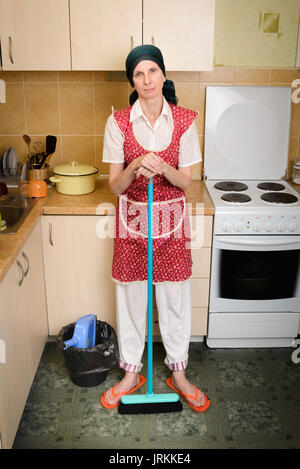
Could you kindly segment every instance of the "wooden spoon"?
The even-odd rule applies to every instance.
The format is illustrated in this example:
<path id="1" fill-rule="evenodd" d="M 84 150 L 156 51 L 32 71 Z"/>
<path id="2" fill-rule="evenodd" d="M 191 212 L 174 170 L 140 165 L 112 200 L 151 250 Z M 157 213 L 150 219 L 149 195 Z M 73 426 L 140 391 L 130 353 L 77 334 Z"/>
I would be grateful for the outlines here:
<path id="1" fill-rule="evenodd" d="M 31 140 L 29 136 L 27 135 L 23 135 L 23 139 L 27 145 L 29 157 L 31 157 L 31 147 L 30 149 Z"/>

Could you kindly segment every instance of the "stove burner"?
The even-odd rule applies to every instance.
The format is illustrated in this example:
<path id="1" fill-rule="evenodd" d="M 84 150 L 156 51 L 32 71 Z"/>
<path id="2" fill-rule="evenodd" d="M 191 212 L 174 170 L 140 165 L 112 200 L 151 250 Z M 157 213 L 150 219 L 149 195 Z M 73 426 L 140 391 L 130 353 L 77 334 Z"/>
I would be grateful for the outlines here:
<path id="1" fill-rule="evenodd" d="M 214 187 L 219 190 L 226 191 L 243 191 L 248 189 L 248 186 L 245 184 L 235 181 L 224 181 L 216 183 Z"/>
<path id="2" fill-rule="evenodd" d="M 222 195 L 221 199 L 222 199 L 227 202 L 242 203 L 248 202 L 252 200 L 251 199 L 247 194 L 233 193 L 230 193 Z"/>
<path id="3" fill-rule="evenodd" d="M 262 195 L 261 198 L 265 201 L 272 203 L 277 203 L 290 204 L 298 201 L 298 199 L 295 195 L 287 193 L 277 192 L 270 192 Z"/>
<path id="4" fill-rule="evenodd" d="M 285 189 L 285 186 L 281 184 L 272 182 L 264 182 L 257 185 L 258 188 L 264 190 L 276 191 L 280 191 Z"/>

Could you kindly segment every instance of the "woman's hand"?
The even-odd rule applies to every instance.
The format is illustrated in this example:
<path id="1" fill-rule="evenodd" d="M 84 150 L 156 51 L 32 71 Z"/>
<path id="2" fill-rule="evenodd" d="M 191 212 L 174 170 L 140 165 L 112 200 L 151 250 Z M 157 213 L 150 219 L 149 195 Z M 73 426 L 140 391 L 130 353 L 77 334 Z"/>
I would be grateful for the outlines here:
<path id="1" fill-rule="evenodd" d="M 135 160 L 136 164 L 136 170 L 135 168 L 136 178 L 142 175 L 148 179 L 153 177 L 156 175 L 163 175 L 166 169 L 166 164 L 159 156 L 152 152 L 143 155 Z"/>

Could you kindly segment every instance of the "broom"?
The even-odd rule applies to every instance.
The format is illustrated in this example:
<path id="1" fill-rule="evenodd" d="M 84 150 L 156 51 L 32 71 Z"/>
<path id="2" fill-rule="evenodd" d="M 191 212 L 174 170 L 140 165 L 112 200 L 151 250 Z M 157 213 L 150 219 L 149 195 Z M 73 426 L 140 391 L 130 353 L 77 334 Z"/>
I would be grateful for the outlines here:
<path id="1" fill-rule="evenodd" d="M 152 308 L 153 302 L 152 293 L 153 261 L 153 250 L 152 227 L 153 184 L 153 177 L 148 182 L 148 374 L 147 393 L 145 394 L 126 395 L 122 396 L 120 405 L 118 407 L 119 414 L 146 414 L 163 413 L 178 412 L 182 410 L 182 404 L 177 393 L 154 394 L 153 391 L 152 381 L 153 375 L 153 351 Z"/>

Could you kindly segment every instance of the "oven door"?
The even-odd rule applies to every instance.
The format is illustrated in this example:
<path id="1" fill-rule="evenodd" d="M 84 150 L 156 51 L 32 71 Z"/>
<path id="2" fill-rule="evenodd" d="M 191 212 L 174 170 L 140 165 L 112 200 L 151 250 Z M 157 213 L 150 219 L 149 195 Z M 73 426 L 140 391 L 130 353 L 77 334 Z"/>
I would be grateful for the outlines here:
<path id="1" fill-rule="evenodd" d="M 299 312 L 300 298 L 300 236 L 231 236 L 214 236 L 212 256 L 210 296 L 209 311 L 214 313 L 233 312 Z"/>

